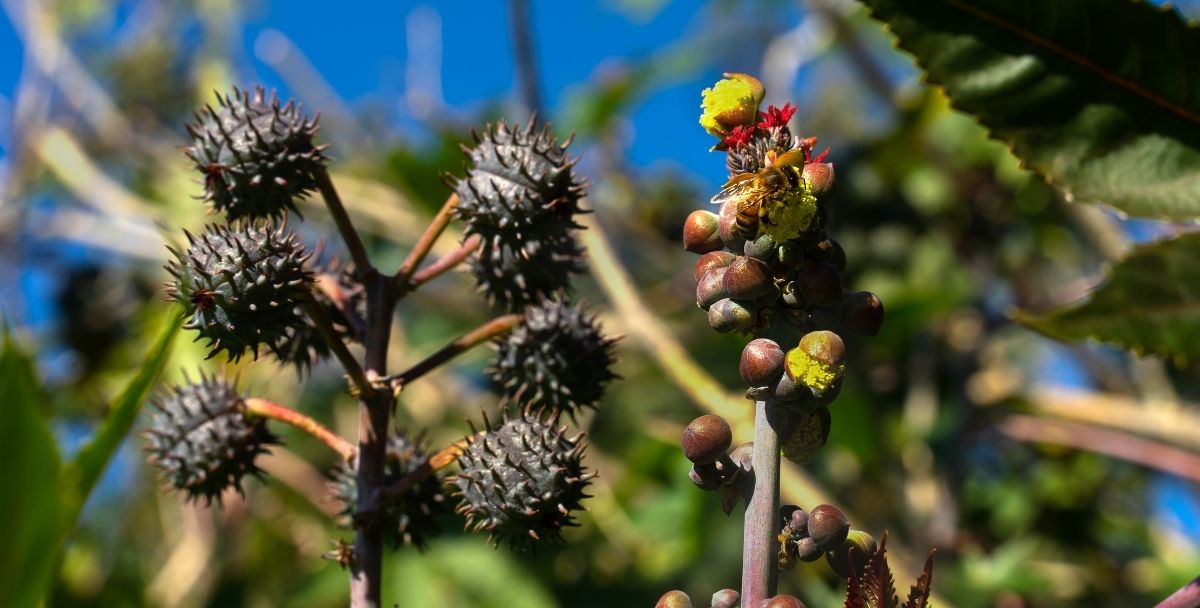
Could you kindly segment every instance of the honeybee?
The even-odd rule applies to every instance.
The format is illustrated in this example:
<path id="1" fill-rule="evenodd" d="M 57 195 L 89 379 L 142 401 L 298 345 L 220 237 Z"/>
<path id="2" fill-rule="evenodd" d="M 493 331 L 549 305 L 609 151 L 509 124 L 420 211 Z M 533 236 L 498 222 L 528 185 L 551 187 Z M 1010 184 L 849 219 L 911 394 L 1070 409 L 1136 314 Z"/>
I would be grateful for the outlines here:
<path id="1" fill-rule="evenodd" d="M 805 186 L 804 171 L 806 155 L 803 149 L 795 149 L 779 155 L 767 166 L 758 172 L 740 174 L 731 178 L 711 200 L 712 204 L 723 204 L 731 202 L 736 204 L 736 227 L 739 234 L 748 240 L 754 239 L 760 231 L 782 242 L 794 237 L 808 229 L 816 215 L 816 198 Z"/>

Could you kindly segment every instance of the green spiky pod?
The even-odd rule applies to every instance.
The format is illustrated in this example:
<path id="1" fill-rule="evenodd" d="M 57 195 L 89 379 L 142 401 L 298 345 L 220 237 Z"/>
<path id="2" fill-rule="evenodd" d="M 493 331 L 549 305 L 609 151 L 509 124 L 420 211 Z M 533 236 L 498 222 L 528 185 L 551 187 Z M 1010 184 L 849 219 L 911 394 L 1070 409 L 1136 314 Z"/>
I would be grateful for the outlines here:
<path id="1" fill-rule="evenodd" d="M 522 322 L 506 337 L 498 341 L 496 356 L 488 371 L 506 398 L 527 408 L 550 411 L 555 415 L 566 413 L 573 418 L 581 409 L 594 406 L 604 394 L 607 383 L 617 377 L 611 370 L 614 360 L 612 352 L 615 342 L 603 334 L 594 314 L 586 311 L 580 306 L 556 300 L 549 300 L 526 310 Z"/>
<path id="2" fill-rule="evenodd" d="M 248 474 L 256 476 L 262 475 L 254 461 L 258 455 L 269 451 L 267 447 L 281 443 L 267 427 L 265 418 L 247 417 L 245 400 L 233 384 L 221 378 L 202 375 L 197 383 L 185 379 L 185 384 L 172 388 L 152 402 L 154 412 L 144 433 L 147 440 L 146 452 L 150 463 L 160 470 L 162 476 L 174 488 L 184 492 L 188 500 L 203 500 L 208 504 L 219 501 L 223 491 L 231 487 L 242 493 L 241 480 Z"/>
<path id="3" fill-rule="evenodd" d="M 431 475 L 416 483 L 401 495 L 385 498 L 382 507 L 382 518 L 385 523 L 385 535 L 394 548 L 410 544 L 421 550 L 426 548 L 429 540 L 440 533 L 439 519 L 449 514 L 450 510 L 442 490 L 442 480 L 435 475 Z M 419 436 L 411 439 L 403 432 L 397 432 L 390 437 L 388 442 L 384 486 L 388 486 L 397 482 L 420 467 L 427 460 Z M 340 514 L 340 524 L 348 528 L 353 526 L 353 517 L 358 496 L 355 472 L 352 463 L 344 463 L 335 472 L 334 489 L 335 495 L 344 506 Z"/>
<path id="4" fill-rule="evenodd" d="M 525 128 L 509 127 L 502 122 L 488 126 L 482 134 L 474 133 L 475 146 L 462 148 L 470 161 L 463 178 L 449 178 L 449 184 L 460 198 L 455 212 L 465 221 L 464 239 L 478 234 L 483 245 L 470 265 L 481 290 L 494 305 L 515 312 L 545 297 L 568 289 L 570 275 L 584 270 L 581 260 L 583 253 L 572 232 L 582 227 L 575 222 L 574 216 L 583 212 L 579 205 L 586 186 L 574 176 L 572 169 L 576 161 L 565 152 L 569 142 L 560 145 L 544 124 L 539 130 L 535 118 Z"/>
<path id="5" fill-rule="evenodd" d="M 252 92 L 234 87 L 232 96 L 217 94 L 218 108 L 210 106 L 195 114 L 195 122 L 186 126 L 193 143 L 184 150 L 204 177 L 203 199 L 209 202 L 214 211 L 225 213 L 228 220 L 280 218 L 288 211 L 296 211 L 295 200 L 304 197 L 316 187 L 312 172 L 322 169 L 328 161 L 322 152 L 326 147 L 313 144 L 318 128 L 318 118 L 306 116 L 293 100 L 284 105 L 273 92 L 268 98 L 262 86 Z"/>
<path id="6" fill-rule="evenodd" d="M 462 499 L 456 510 L 466 516 L 468 529 L 489 531 L 489 542 L 496 545 L 506 542 L 511 549 L 528 549 L 537 541 L 561 542 L 561 528 L 575 525 L 571 511 L 582 509 L 581 500 L 590 497 L 583 491 L 595 473 L 587 472 L 581 460 L 586 446 L 582 433 L 573 438 L 566 435 L 566 426 L 556 427 L 556 419 L 537 416 L 526 412 L 515 418 L 506 418 L 499 426 L 493 427 L 488 422 L 486 432 L 468 437 L 468 445 L 458 457 L 460 472 L 448 480 L 457 487 L 456 495 Z"/>
<path id="7" fill-rule="evenodd" d="M 361 339 L 344 310 L 353 310 L 361 319 L 365 312 L 365 294 L 361 282 L 354 280 L 352 264 L 341 264 L 336 259 L 316 266 L 311 270 L 317 284 L 311 291 L 313 298 L 326 312 L 335 335 L 344 342 L 360 342 Z M 295 311 L 303 322 L 293 326 L 287 326 L 272 350 L 281 361 L 292 364 L 303 376 L 318 362 L 329 358 L 332 354 L 328 343 L 315 324 L 298 306 Z M 330 281 L 344 302 L 335 302 L 326 291 L 318 285 L 323 281 Z"/>
<path id="8" fill-rule="evenodd" d="M 277 354 L 283 338 L 305 322 L 295 306 L 308 297 L 312 275 L 305 267 L 309 257 L 294 233 L 283 226 L 243 224 L 231 228 L 221 225 L 209 225 L 201 235 L 186 233 L 190 246 L 184 253 L 169 247 L 176 258 L 166 267 L 175 279 L 167 284 L 167 296 L 185 306 L 186 318 L 184 328 L 198 331 L 198 339 L 207 339 L 211 357 L 224 350 L 234 362 L 249 350 L 257 358 L 260 347 L 264 345 Z"/>

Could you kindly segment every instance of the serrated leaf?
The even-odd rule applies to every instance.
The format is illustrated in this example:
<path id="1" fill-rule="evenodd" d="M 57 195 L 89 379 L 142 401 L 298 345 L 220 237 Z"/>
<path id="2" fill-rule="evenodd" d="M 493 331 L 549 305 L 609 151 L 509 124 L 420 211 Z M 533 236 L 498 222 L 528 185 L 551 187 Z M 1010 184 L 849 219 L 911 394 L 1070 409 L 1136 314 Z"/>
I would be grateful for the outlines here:
<path id="1" fill-rule="evenodd" d="M 1200 215 L 1200 68 L 1194 58 L 1200 55 L 1200 31 L 1184 22 L 1175 10 L 1131 0 L 1057 0 L 1053 2 L 995 0 L 864 0 L 873 17 L 885 23 L 902 49 L 912 54 L 930 82 L 942 86 L 954 107 L 977 117 L 995 137 L 1007 143 L 1022 163 L 1065 191 L 1070 200 L 1109 204 L 1134 216 L 1185 218 Z"/>
<path id="2" fill-rule="evenodd" d="M 1186 357 L 1200 356 L 1200 285 L 1195 280 L 1196 268 L 1200 267 L 1200 232 L 1136 247 L 1128 256 L 1110 269 L 1108 277 L 1084 302 L 1041 315 L 1018 313 L 1015 319 L 1033 329 L 1060 340 L 1078 340 L 1090 338 L 1143 352 Z"/>
<path id="3" fill-rule="evenodd" d="M 928 556 L 923 569 L 916 582 L 911 588 L 907 599 L 902 608 L 930 608 L 928 601 L 931 589 L 933 570 L 933 560 L 936 550 L 931 550 Z"/>
<path id="4" fill-rule="evenodd" d="M 0 402 L 4 408 L 4 419 L 0 426 L 0 477 L 4 485 L 5 499 L 0 501 L 0 521 L 4 522 L 8 537 L 0 545 L 0 606 L 37 606 L 49 581 L 63 524 L 59 501 L 60 463 L 56 443 L 39 409 L 46 402 L 30 359 L 19 350 L 5 330 L 0 329 L 3 334 L 3 351 L 0 355 Z"/>
<path id="5" fill-rule="evenodd" d="M 853 560 L 850 561 L 850 572 L 846 599 L 843 608 L 899 608 L 899 601 L 894 584 L 894 579 L 886 559 L 886 546 L 888 534 L 885 530 L 876 550 L 869 558 L 862 574 L 855 571 Z"/>

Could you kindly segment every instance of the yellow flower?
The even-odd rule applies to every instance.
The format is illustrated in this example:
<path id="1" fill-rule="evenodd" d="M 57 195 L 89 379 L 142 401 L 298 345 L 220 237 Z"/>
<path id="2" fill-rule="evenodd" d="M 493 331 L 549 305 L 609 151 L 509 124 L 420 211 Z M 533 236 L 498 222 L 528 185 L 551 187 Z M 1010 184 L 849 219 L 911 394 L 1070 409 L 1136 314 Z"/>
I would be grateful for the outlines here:
<path id="1" fill-rule="evenodd" d="M 795 382 L 803 384 L 819 392 L 827 390 L 844 375 L 844 344 L 838 335 L 829 331 L 813 331 L 802 337 L 798 346 L 787 353 L 785 359 L 785 373 Z"/>
<path id="2" fill-rule="evenodd" d="M 700 124 L 712 135 L 723 138 L 730 130 L 740 125 L 752 125 L 757 121 L 759 107 L 765 92 L 762 83 L 752 76 L 736 73 L 726 73 L 725 78 L 719 81 L 713 87 L 702 90 L 702 98 Z"/>

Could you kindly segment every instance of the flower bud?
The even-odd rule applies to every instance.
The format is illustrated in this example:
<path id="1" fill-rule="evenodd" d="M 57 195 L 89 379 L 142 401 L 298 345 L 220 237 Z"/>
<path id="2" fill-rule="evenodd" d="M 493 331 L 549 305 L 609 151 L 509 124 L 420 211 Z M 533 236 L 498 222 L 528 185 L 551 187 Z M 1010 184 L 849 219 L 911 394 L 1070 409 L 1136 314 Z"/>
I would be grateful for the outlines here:
<path id="1" fill-rule="evenodd" d="M 809 512 L 808 528 L 810 537 L 820 548 L 821 553 L 835 549 L 841 546 L 847 538 L 850 527 L 849 521 L 843 512 L 831 505 L 823 504 L 815 507 Z"/>
<path id="2" fill-rule="evenodd" d="M 725 298 L 711 305 L 708 311 L 708 319 L 711 327 L 720 333 L 724 333 L 736 330 L 747 331 L 755 326 L 757 309 L 748 308 L 753 304 L 733 300 L 729 298 Z"/>
<path id="3" fill-rule="evenodd" d="M 816 396 L 811 387 L 793 380 L 785 373 L 779 377 L 773 389 L 772 394 L 774 398 L 779 405 L 795 412 L 807 412 L 816 402 Z"/>
<path id="4" fill-rule="evenodd" d="M 746 241 L 743 250 L 745 256 L 758 259 L 764 261 L 769 261 L 774 258 L 778 244 L 772 236 L 765 234 L 761 234 L 753 240 Z"/>
<path id="5" fill-rule="evenodd" d="M 787 505 L 781 509 L 781 512 L 786 515 L 784 524 L 791 534 L 797 537 L 804 537 L 809 535 L 808 528 L 809 515 L 805 510 L 794 505 Z"/>
<path id="6" fill-rule="evenodd" d="M 734 261 L 737 256 L 731 252 L 723 251 L 712 251 L 701 256 L 695 265 L 693 277 L 697 284 L 709 270 L 726 267 Z"/>
<path id="7" fill-rule="evenodd" d="M 721 249 L 723 244 L 718 231 L 718 216 L 714 213 L 703 210 L 692 211 L 685 221 L 683 231 L 683 238 L 684 248 L 688 251 L 699 254 L 703 254 Z"/>
<path id="8" fill-rule="evenodd" d="M 804 252 L 809 260 L 817 262 L 823 262 L 831 264 L 837 269 L 839 273 L 844 272 L 846 265 L 846 257 L 844 249 L 834 239 L 825 239 L 818 242 Z"/>
<path id="9" fill-rule="evenodd" d="M 672 590 L 664 594 L 656 603 L 655 608 L 694 608 L 689 596 L 685 592 L 678 590 Z"/>
<path id="10" fill-rule="evenodd" d="M 719 489 L 723 482 L 723 477 L 718 469 L 711 465 L 694 465 L 689 472 L 689 477 L 698 488 L 705 491 L 715 491 Z"/>
<path id="11" fill-rule="evenodd" d="M 719 234 L 726 247 L 734 251 L 743 250 L 746 240 L 740 233 L 737 227 L 736 221 L 737 211 L 737 203 L 732 200 L 722 204 L 719 210 Z"/>
<path id="12" fill-rule="evenodd" d="M 805 604 L 796 597 L 789 595 L 777 595 L 771 598 L 765 599 L 760 603 L 759 608 L 806 608 Z"/>
<path id="13" fill-rule="evenodd" d="M 826 263 L 810 263 L 804 265 L 797 274 L 795 281 L 801 293 L 809 303 L 819 306 L 830 306 L 840 301 L 842 293 L 842 285 L 838 271 L 833 265 Z"/>
<path id="14" fill-rule="evenodd" d="M 707 311 L 711 305 L 718 301 L 729 297 L 729 294 L 724 285 L 723 278 L 727 271 L 727 267 L 719 267 L 708 271 L 700 280 L 697 286 L 696 296 L 697 300 L 697 306 Z"/>
<path id="15" fill-rule="evenodd" d="M 723 278 L 724 286 L 730 297 L 750 300 L 770 294 L 774 289 L 774 280 L 769 268 L 765 263 L 758 259 L 750 257 L 741 257 L 734 260 L 727 269 Z"/>
<path id="16" fill-rule="evenodd" d="M 725 456 L 732 442 L 732 435 L 731 430 L 727 422 L 719 416 L 709 414 L 698 417 L 688 424 L 683 433 L 681 444 L 687 458 L 694 463 L 700 465 L 713 463 Z"/>
<path id="17" fill-rule="evenodd" d="M 735 589 L 723 589 L 713 594 L 711 601 L 711 608 L 737 608 L 740 595 Z"/>
<path id="18" fill-rule="evenodd" d="M 843 322 L 848 330 L 858 335 L 871 336 L 877 335 L 883 322 L 884 311 L 882 302 L 874 293 L 863 291 L 852 294 L 843 305 Z"/>
<path id="19" fill-rule="evenodd" d="M 796 554 L 796 558 L 806 562 L 815 562 L 824 554 L 820 548 L 819 544 L 810 537 L 804 537 L 794 542 L 794 546 Z"/>
<path id="20" fill-rule="evenodd" d="M 783 371 L 784 353 L 777 343 L 769 339 L 761 338 L 750 341 L 743 349 L 739 366 L 739 371 L 743 380 L 751 387 L 768 386 L 781 376 Z"/>
<path id="21" fill-rule="evenodd" d="M 758 117 L 758 109 L 765 93 L 762 83 L 753 77 L 738 73 L 727 73 L 725 78 L 717 82 L 713 87 L 705 89 L 702 93 L 702 113 L 699 123 L 711 134 L 718 137 L 723 137 L 730 131 L 738 126 L 755 124 Z"/>
<path id="22" fill-rule="evenodd" d="M 729 455 L 730 459 L 736 466 L 745 471 L 753 471 L 753 442 L 747 442 L 734 449 Z"/>
<path id="23" fill-rule="evenodd" d="M 788 352 L 785 361 L 785 372 L 792 381 L 804 384 L 818 391 L 824 391 L 841 378 L 844 372 L 844 344 L 839 336 L 831 331 L 813 331 L 802 337 L 798 346 Z"/>
<path id="24" fill-rule="evenodd" d="M 779 432 L 782 454 L 789 460 L 801 465 L 811 463 L 826 443 L 831 425 L 831 417 L 827 407 L 820 406 L 806 413 L 798 413 L 782 408 L 775 408 L 789 415 L 787 423 L 775 427 Z M 812 514 L 810 513 L 810 529 Z"/>
<path id="25" fill-rule="evenodd" d="M 808 163 L 803 166 L 802 176 L 811 194 L 823 203 L 829 199 L 835 191 L 836 185 L 833 163 Z"/>
<path id="26" fill-rule="evenodd" d="M 852 564 L 854 572 L 861 573 L 863 572 L 870 557 L 877 551 L 878 547 L 876 540 L 867 532 L 859 530 L 850 530 L 846 539 L 841 546 L 827 552 L 826 559 L 831 568 L 842 578 L 849 578 Z"/>

